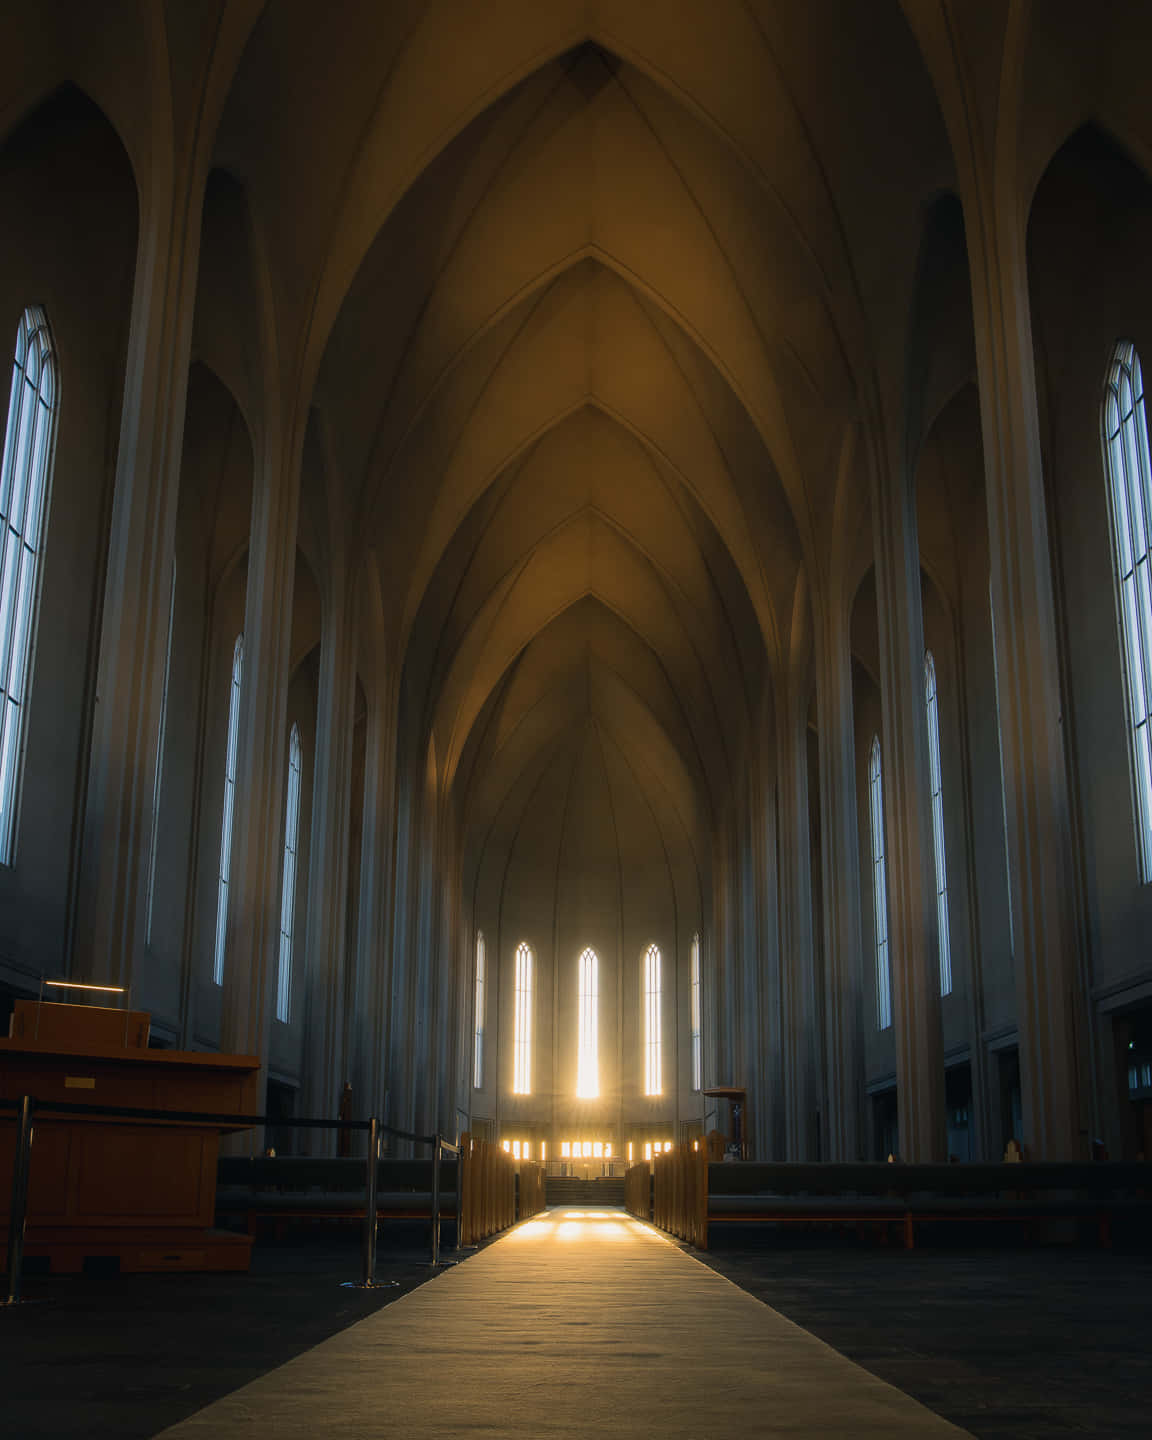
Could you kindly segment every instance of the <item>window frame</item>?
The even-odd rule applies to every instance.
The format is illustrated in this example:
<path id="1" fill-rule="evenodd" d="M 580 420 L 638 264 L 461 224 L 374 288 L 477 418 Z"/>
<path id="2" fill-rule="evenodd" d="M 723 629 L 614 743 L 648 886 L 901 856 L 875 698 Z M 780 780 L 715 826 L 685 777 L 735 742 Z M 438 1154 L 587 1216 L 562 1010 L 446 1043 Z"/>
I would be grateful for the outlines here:
<path id="1" fill-rule="evenodd" d="M 298 725 L 293 721 L 289 737 L 287 781 L 285 803 L 284 846 L 281 886 L 281 905 L 280 936 L 277 978 L 276 1020 L 289 1025 L 291 1017 L 291 995 L 292 961 L 296 898 L 300 807 L 302 787 L 302 747 Z"/>
<path id="2" fill-rule="evenodd" d="M 513 1059 L 514 1063 L 513 1094 L 528 1095 L 532 1094 L 532 1029 L 534 952 L 527 942 L 521 940 L 515 953 L 515 975 L 514 998 L 515 1005 Z"/>
<path id="3" fill-rule="evenodd" d="M 699 933 L 694 933 L 691 944 L 690 957 L 690 1003 L 692 1091 L 698 1093 L 703 1089 L 701 958 Z"/>
<path id="4" fill-rule="evenodd" d="M 1106 486 L 1118 635 L 1124 688 L 1132 805 L 1139 877 L 1142 883 L 1152 882 L 1152 469 L 1140 358 L 1132 341 L 1122 340 L 1115 346 L 1106 377 L 1101 407 L 1101 440 Z M 1130 405 L 1123 396 L 1127 385 Z"/>
<path id="5" fill-rule="evenodd" d="M 886 871 L 886 854 L 884 829 L 882 756 L 878 734 L 873 736 L 869 754 L 869 799 L 873 892 L 873 908 L 877 994 L 877 1023 L 880 1032 L 892 1026 L 892 1004 Z"/>
<path id="6" fill-rule="evenodd" d="M 642 985 L 642 996 L 645 1028 L 644 1051 L 644 1095 L 650 1097 L 662 1096 L 662 958 L 660 948 L 653 942 L 648 945 L 644 953 Z"/>
<path id="7" fill-rule="evenodd" d="M 930 650 L 925 651 L 925 702 L 928 737 L 930 789 L 932 810 L 939 948 L 940 993 L 942 997 L 952 994 L 953 982 L 951 959 L 945 831 L 942 795 L 942 764 L 940 747 L 938 681 L 934 658 Z"/>
<path id="8" fill-rule="evenodd" d="M 218 867 L 217 911 L 213 968 L 213 980 L 216 985 L 223 985 L 225 949 L 229 895 L 232 832 L 233 828 L 240 697 L 243 667 L 244 638 L 242 630 L 234 642 L 229 695 L 229 707 L 225 754 L 224 792 L 221 821 L 221 840 Z"/>
<path id="9" fill-rule="evenodd" d="M 594 1099 L 599 1097 L 598 1052 L 598 1006 L 599 998 L 598 973 L 599 965 L 597 952 L 589 945 L 580 952 L 577 970 L 577 1061 L 576 1094 L 579 1099 Z"/>
<path id="10" fill-rule="evenodd" d="M 475 940 L 474 1004 L 474 1025 L 473 1088 L 480 1091 L 483 1087 L 486 972 L 486 943 L 483 931 L 478 929 Z"/>
<path id="11" fill-rule="evenodd" d="M 17 327 L 6 428 L 0 458 L 0 865 L 12 866 L 15 862 L 28 727 L 27 714 L 32 683 L 60 403 L 61 384 L 55 344 L 45 310 L 39 305 L 28 305 L 22 313 Z M 19 509 L 12 505 L 19 488 Z"/>

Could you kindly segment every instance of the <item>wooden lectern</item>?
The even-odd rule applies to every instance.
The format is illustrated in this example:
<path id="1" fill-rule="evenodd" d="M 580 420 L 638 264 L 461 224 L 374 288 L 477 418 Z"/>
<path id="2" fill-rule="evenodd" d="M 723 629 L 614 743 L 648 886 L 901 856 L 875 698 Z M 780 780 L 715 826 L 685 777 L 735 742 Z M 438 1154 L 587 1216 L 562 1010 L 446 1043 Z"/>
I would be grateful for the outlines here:
<path id="1" fill-rule="evenodd" d="M 118 1257 L 123 1272 L 167 1270 L 248 1270 L 252 1237 L 213 1230 L 219 1135 L 244 1125 L 52 1114 L 52 1101 L 239 1115 L 258 1113 L 258 1057 L 142 1048 L 136 1013 L 70 1005 L 43 1005 L 36 1034 L 35 1002 L 17 1002 L 9 1039 L 0 1039 L 0 1099 L 18 1102 L 25 1093 L 36 1098 L 25 1249 L 26 1256 L 48 1255 L 53 1272 L 76 1273 L 88 1257 Z M 5 1254 L 17 1125 L 12 1111 L 0 1111 L 0 1265 Z"/>

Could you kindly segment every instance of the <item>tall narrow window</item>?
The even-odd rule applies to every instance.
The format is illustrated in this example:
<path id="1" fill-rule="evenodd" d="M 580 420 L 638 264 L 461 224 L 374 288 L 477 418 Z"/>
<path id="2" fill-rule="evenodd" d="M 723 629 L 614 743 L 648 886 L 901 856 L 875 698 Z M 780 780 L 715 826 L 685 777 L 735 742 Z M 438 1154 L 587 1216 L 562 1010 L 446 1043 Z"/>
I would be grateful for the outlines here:
<path id="1" fill-rule="evenodd" d="M 475 970 L 474 1053 L 474 1073 L 473 1080 L 474 1088 L 481 1089 L 483 1084 L 485 1002 L 485 940 L 482 932 L 478 932 L 476 937 Z"/>
<path id="2" fill-rule="evenodd" d="M 1125 341 L 1117 347 L 1108 377 L 1103 410 L 1103 435 L 1109 487 L 1114 559 L 1124 667 L 1128 699 L 1136 829 L 1141 879 L 1152 881 L 1152 584 L 1152 476 L 1140 361 L 1134 347 Z"/>
<path id="3" fill-rule="evenodd" d="M 533 955 L 529 946 L 522 942 L 517 948 L 515 960 L 514 1089 L 515 1094 L 531 1094 L 532 997 L 533 993 Z"/>
<path id="4" fill-rule="evenodd" d="M 587 947 L 578 958 L 578 1036 L 577 1097 L 594 1098 L 599 1095 L 598 1076 L 598 1041 L 597 1032 L 598 1010 L 598 958 L 593 949 Z"/>
<path id="5" fill-rule="evenodd" d="M 159 828 L 159 813 L 162 784 L 162 772 L 172 645 L 176 575 L 174 558 L 171 574 L 167 634 L 155 763 L 149 860 L 147 880 L 145 943 L 151 943 Z"/>
<path id="6" fill-rule="evenodd" d="M 223 984 L 225 942 L 228 905 L 230 858 L 238 739 L 239 704 L 243 657 L 243 634 L 237 637 L 234 648 L 226 746 L 225 777 L 218 882 L 218 899 L 213 977 L 216 984 Z"/>
<path id="7" fill-rule="evenodd" d="M 869 758 L 869 795 L 873 876 L 874 919 L 878 1008 L 878 1025 L 881 1030 L 887 1028 L 892 1024 L 890 968 L 889 960 L 886 873 L 881 758 L 879 738 L 874 735 Z"/>
<path id="8" fill-rule="evenodd" d="M 702 1022 L 700 956 L 700 940 L 698 934 L 694 934 L 691 946 L 690 988 L 691 992 L 691 1045 L 692 1089 L 697 1092 L 702 1090 L 703 1069 L 702 1064 Z"/>
<path id="9" fill-rule="evenodd" d="M 10 399 L 0 475 L 0 864 L 11 864 L 14 858 L 17 802 L 25 734 L 26 702 L 31 675 L 34 626 L 44 517 L 47 509 L 57 404 L 58 377 L 51 335 L 44 311 L 35 305 L 25 310 L 18 325 Z"/>
<path id="10" fill-rule="evenodd" d="M 661 953 L 653 943 L 647 948 L 644 958 L 645 1069 L 645 1095 L 654 1096 L 662 1094 L 661 1009 Z"/>
<path id="11" fill-rule="evenodd" d="M 290 1019 L 292 956 L 295 910 L 299 816 L 302 770 L 302 755 L 298 727 L 294 722 L 289 739 L 289 758 L 285 814 L 284 847 L 282 876 L 280 938 L 276 1018 L 286 1024 Z"/>
<path id="12" fill-rule="evenodd" d="M 925 654 L 925 689 L 929 750 L 929 758 L 937 897 L 939 944 L 940 991 L 942 996 L 950 994 L 952 989 L 945 847 L 936 673 L 931 651 Z"/>

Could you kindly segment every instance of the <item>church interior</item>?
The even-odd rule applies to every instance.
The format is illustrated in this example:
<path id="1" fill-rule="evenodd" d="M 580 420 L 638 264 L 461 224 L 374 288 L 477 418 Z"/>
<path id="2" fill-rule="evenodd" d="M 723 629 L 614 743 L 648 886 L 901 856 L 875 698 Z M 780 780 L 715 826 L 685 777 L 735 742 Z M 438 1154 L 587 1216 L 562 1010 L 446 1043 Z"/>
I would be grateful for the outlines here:
<path id="1" fill-rule="evenodd" d="M 1152 1152 L 1152 470 L 1140 364 L 1152 362 L 1152 8 L 1138 0 L 711 0 L 328 0 L 44 0 L 0 7 L 0 337 L 14 346 L 0 495 L 0 1029 L 57 984 L 103 987 L 149 1019 L 149 1055 L 250 1058 L 252 1107 L 284 1123 L 223 1138 L 228 1154 L 364 1155 L 362 1135 L 291 1127 L 294 1117 L 379 1119 L 389 1154 L 416 1153 L 404 1135 L 474 1136 L 557 1175 L 607 1176 L 680 1145 L 740 1163 L 1144 1162 Z"/>

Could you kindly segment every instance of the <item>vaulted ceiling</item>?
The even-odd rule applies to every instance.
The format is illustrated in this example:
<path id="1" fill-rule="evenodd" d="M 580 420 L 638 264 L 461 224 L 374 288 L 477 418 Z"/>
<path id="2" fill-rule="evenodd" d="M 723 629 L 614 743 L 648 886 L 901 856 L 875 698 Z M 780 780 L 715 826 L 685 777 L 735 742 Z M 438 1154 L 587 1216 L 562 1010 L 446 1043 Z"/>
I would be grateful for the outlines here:
<path id="1" fill-rule="evenodd" d="M 896 1 L 783 5 L 725 0 L 555 0 L 551 3 L 280 4 L 256 19 L 224 109 L 213 161 L 244 187 L 264 245 L 269 312 L 276 318 L 277 389 L 288 410 L 322 414 L 330 446 L 328 492 L 359 560 L 373 568 L 393 660 L 403 668 L 403 711 L 478 850 L 532 795 L 531 775 L 584 763 L 589 736 L 626 760 L 653 813 L 673 815 L 678 834 L 703 835 L 741 782 L 750 731 L 767 710 L 789 652 L 798 594 L 821 583 L 844 445 L 901 355 L 925 195 L 949 178 L 949 150 L 917 47 Z"/>

